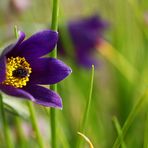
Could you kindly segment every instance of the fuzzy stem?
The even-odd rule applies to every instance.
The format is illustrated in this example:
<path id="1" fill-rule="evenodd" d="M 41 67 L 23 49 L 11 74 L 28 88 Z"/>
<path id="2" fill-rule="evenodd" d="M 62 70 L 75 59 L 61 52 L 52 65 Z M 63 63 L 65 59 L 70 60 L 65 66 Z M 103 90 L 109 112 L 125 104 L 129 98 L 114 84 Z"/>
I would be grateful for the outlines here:
<path id="1" fill-rule="evenodd" d="M 18 117 L 16 117 L 15 120 L 17 130 L 19 139 L 19 144 L 21 148 L 24 148 L 25 147 L 24 143 L 24 139 L 25 139 L 23 131 L 21 125 L 21 119 Z M 18 28 L 15 24 L 14 29 L 14 33 L 17 40 L 19 37 Z"/>
<path id="2" fill-rule="evenodd" d="M 10 133 L 9 130 L 8 125 L 5 114 L 3 100 L 1 93 L 0 95 L 0 105 L 1 119 L 2 122 L 4 135 L 6 147 L 9 148 L 13 148 L 12 142 L 10 137 Z"/>
<path id="3" fill-rule="evenodd" d="M 59 6 L 59 0 L 53 0 L 53 4 L 52 13 L 52 17 L 51 26 L 51 30 L 57 31 L 58 27 L 58 20 Z"/>
<path id="4" fill-rule="evenodd" d="M 52 148 L 56 148 L 57 147 L 56 136 L 56 110 L 53 108 L 52 107 L 50 112 L 51 120 L 51 146 Z M 59 0 L 53 0 L 52 16 L 51 26 L 51 30 L 56 31 L 58 30 L 58 20 L 59 4 Z M 51 54 L 51 57 L 56 58 L 57 58 L 57 47 L 55 47 L 55 48 Z M 54 91 L 57 92 L 57 86 L 55 83 L 53 86 L 52 84 L 50 88 Z"/>
<path id="5" fill-rule="evenodd" d="M 44 148 L 44 144 L 41 134 L 39 130 L 39 128 L 37 124 L 37 120 L 34 106 L 33 106 L 32 102 L 28 102 L 30 101 L 27 102 L 30 114 L 31 122 L 32 122 L 32 126 L 35 131 L 36 137 L 40 148 Z"/>

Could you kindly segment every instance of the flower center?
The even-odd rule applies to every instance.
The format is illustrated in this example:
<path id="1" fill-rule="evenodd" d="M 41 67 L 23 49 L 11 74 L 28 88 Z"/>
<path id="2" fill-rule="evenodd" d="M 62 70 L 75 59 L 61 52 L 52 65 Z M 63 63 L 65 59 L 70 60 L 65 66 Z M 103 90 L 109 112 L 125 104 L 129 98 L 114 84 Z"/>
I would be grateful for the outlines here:
<path id="1" fill-rule="evenodd" d="M 21 67 L 13 71 L 13 77 L 15 77 L 22 78 L 27 76 L 28 74 L 28 70 L 26 69 L 24 69 Z"/>
<path id="2" fill-rule="evenodd" d="M 6 78 L 2 83 L 2 84 L 9 85 L 13 86 L 17 88 L 22 88 L 22 87 L 27 85 L 27 83 L 29 80 L 30 74 L 32 71 L 32 70 L 29 63 L 28 63 L 24 57 L 11 57 L 7 59 L 6 68 Z"/>

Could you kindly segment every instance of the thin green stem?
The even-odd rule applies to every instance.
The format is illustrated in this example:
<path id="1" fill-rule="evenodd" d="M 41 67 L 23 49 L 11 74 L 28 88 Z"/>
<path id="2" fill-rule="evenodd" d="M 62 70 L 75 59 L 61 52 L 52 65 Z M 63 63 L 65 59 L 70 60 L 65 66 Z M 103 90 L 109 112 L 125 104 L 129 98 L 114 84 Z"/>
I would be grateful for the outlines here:
<path id="1" fill-rule="evenodd" d="M 51 117 L 51 121 L 50 119 L 51 123 L 51 146 L 52 148 L 56 148 L 57 147 L 56 136 L 56 110 L 53 108 L 52 108 L 50 113 Z M 51 26 L 51 30 L 56 31 L 58 30 L 58 21 L 59 5 L 59 0 L 53 0 L 52 16 Z M 57 49 L 56 46 L 51 55 L 51 57 L 56 58 L 57 58 Z M 57 92 L 57 85 L 55 84 L 56 85 L 52 85 L 51 88 L 53 91 Z"/>
<path id="2" fill-rule="evenodd" d="M 57 146 L 56 133 L 56 110 L 53 108 L 52 107 L 50 111 L 51 121 L 50 119 L 51 123 L 51 146 L 52 148 L 56 148 Z M 51 89 L 55 91 L 57 91 L 57 85 L 53 85 L 52 87 L 51 85 Z"/>
<path id="3" fill-rule="evenodd" d="M 17 40 L 19 36 L 19 35 L 17 26 L 15 24 L 14 29 L 14 33 Z"/>
<path id="4" fill-rule="evenodd" d="M 84 114 L 82 124 L 82 132 L 86 131 L 85 130 L 85 129 L 87 122 L 89 114 L 91 104 L 92 98 L 93 85 L 94 81 L 94 65 L 92 65 L 92 71 L 91 75 L 90 88 L 89 97 L 87 102 Z"/>
<path id="5" fill-rule="evenodd" d="M 126 148 L 126 146 L 123 140 L 122 134 L 122 130 L 119 123 L 117 118 L 115 117 L 113 117 L 112 121 L 113 119 L 113 123 L 116 129 L 118 135 L 120 139 L 121 146 L 122 148 Z"/>
<path id="6" fill-rule="evenodd" d="M 143 148 L 148 148 L 148 112 L 147 110 L 146 115 L 145 128 L 145 129 L 144 132 L 145 130 L 144 135 L 144 141 Z"/>
<path id="7" fill-rule="evenodd" d="M 122 131 L 122 138 L 124 139 L 125 136 L 128 130 L 136 116 L 144 103 L 148 94 L 147 89 L 135 105 L 129 115 L 123 126 Z M 121 143 L 119 134 L 117 138 L 115 141 L 115 144 L 114 142 L 113 148 L 119 148 Z"/>
<path id="8" fill-rule="evenodd" d="M 86 132 L 85 131 L 86 126 L 89 114 L 91 105 L 92 97 L 93 86 L 94 80 L 94 65 L 92 65 L 92 71 L 91 75 L 90 88 L 89 95 L 85 110 L 82 122 L 81 129 L 80 127 L 81 133 L 82 133 Z M 78 148 L 81 147 L 81 143 L 80 139 L 78 139 L 77 146 Z"/>
<path id="9" fill-rule="evenodd" d="M 13 148 L 12 142 L 10 136 L 10 132 L 8 126 L 8 125 L 5 114 L 3 100 L 1 93 L 0 95 L 0 106 L 1 118 L 3 129 L 4 134 L 5 142 L 7 148 Z"/>
<path id="10" fill-rule="evenodd" d="M 17 118 L 16 116 L 15 121 L 17 129 L 18 136 L 19 140 L 19 146 L 22 148 L 26 147 L 25 146 L 24 143 L 24 139 L 25 139 L 21 125 L 21 120 L 18 116 Z M 14 27 L 14 33 L 17 40 L 19 37 L 18 29 L 16 25 Z"/>
<path id="11" fill-rule="evenodd" d="M 24 139 L 25 139 L 23 130 L 21 124 L 22 126 L 21 121 L 21 119 L 18 117 L 15 118 L 16 127 L 17 129 L 16 128 L 18 136 L 19 147 L 21 148 L 25 148 L 25 146 Z"/>
<path id="12" fill-rule="evenodd" d="M 40 133 L 39 128 L 37 124 L 38 123 L 37 120 L 34 106 L 33 106 L 32 102 L 29 102 L 28 100 L 27 104 L 29 109 L 31 121 L 32 122 L 32 126 L 35 132 L 37 140 L 38 143 L 40 148 L 44 148 L 44 143 L 42 137 Z"/>
<path id="13" fill-rule="evenodd" d="M 52 30 L 57 31 L 58 27 L 58 22 L 59 8 L 59 0 L 53 0 L 52 14 L 51 28 Z"/>

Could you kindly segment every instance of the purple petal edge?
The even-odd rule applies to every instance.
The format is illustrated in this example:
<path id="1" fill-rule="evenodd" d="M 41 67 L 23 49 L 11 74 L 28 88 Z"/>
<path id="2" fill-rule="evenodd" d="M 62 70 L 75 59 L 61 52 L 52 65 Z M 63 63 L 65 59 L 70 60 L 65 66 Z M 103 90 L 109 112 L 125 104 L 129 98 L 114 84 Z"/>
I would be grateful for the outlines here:
<path id="1" fill-rule="evenodd" d="M 16 56 L 19 56 L 17 55 L 24 57 L 29 61 L 30 61 L 34 58 L 42 57 L 43 56 L 47 54 L 52 51 L 57 43 L 58 37 L 58 33 L 54 31 L 50 30 L 42 30 L 44 31 L 37 32 L 37 33 L 33 35 L 29 38 L 22 42 L 18 48 L 18 50 L 14 53 L 12 53 Z"/>
<path id="2" fill-rule="evenodd" d="M 35 100 L 33 96 L 29 93 L 23 90 L 24 89 L 19 89 L 12 86 L 6 85 L 4 85 L 0 84 L 0 90 L 8 95 L 21 98 L 28 99 L 32 101 L 34 101 Z"/>
<path id="3" fill-rule="evenodd" d="M 62 100 L 60 96 L 56 93 L 53 91 L 44 87 L 36 85 L 28 85 L 28 86 L 24 88 L 24 89 L 32 95 L 35 99 L 33 102 L 34 102 L 41 105 L 49 107 L 59 108 L 62 109 Z"/>
<path id="4" fill-rule="evenodd" d="M 18 47 L 25 38 L 25 33 L 21 31 L 18 32 L 19 36 L 18 41 L 17 39 L 16 43 L 12 44 L 5 48 L 3 52 L 2 51 L 2 56 L 8 55 L 8 56 L 16 52 Z"/>
<path id="5" fill-rule="evenodd" d="M 30 83 L 35 84 L 54 84 L 59 82 L 66 78 L 72 71 L 71 68 L 66 65 L 66 64 L 59 60 L 52 58 L 40 58 L 35 60 L 30 63 L 32 68 L 32 74 L 30 76 Z"/>

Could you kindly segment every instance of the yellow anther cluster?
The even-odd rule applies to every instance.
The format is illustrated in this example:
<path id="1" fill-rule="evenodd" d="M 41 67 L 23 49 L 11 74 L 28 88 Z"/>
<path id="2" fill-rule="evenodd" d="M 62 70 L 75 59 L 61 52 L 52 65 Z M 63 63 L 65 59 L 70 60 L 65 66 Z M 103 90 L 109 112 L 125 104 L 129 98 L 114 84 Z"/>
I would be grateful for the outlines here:
<path id="1" fill-rule="evenodd" d="M 24 57 L 12 57 L 7 59 L 6 70 L 6 77 L 5 81 L 1 82 L 6 85 L 10 85 L 15 87 L 18 88 L 22 88 L 23 86 L 27 86 L 26 85 L 29 80 L 30 72 L 31 74 L 32 70 L 29 63 L 28 63 Z M 13 72 L 17 70 L 18 69 L 21 68 L 27 71 L 27 75 L 24 77 L 15 77 L 13 76 Z"/>

